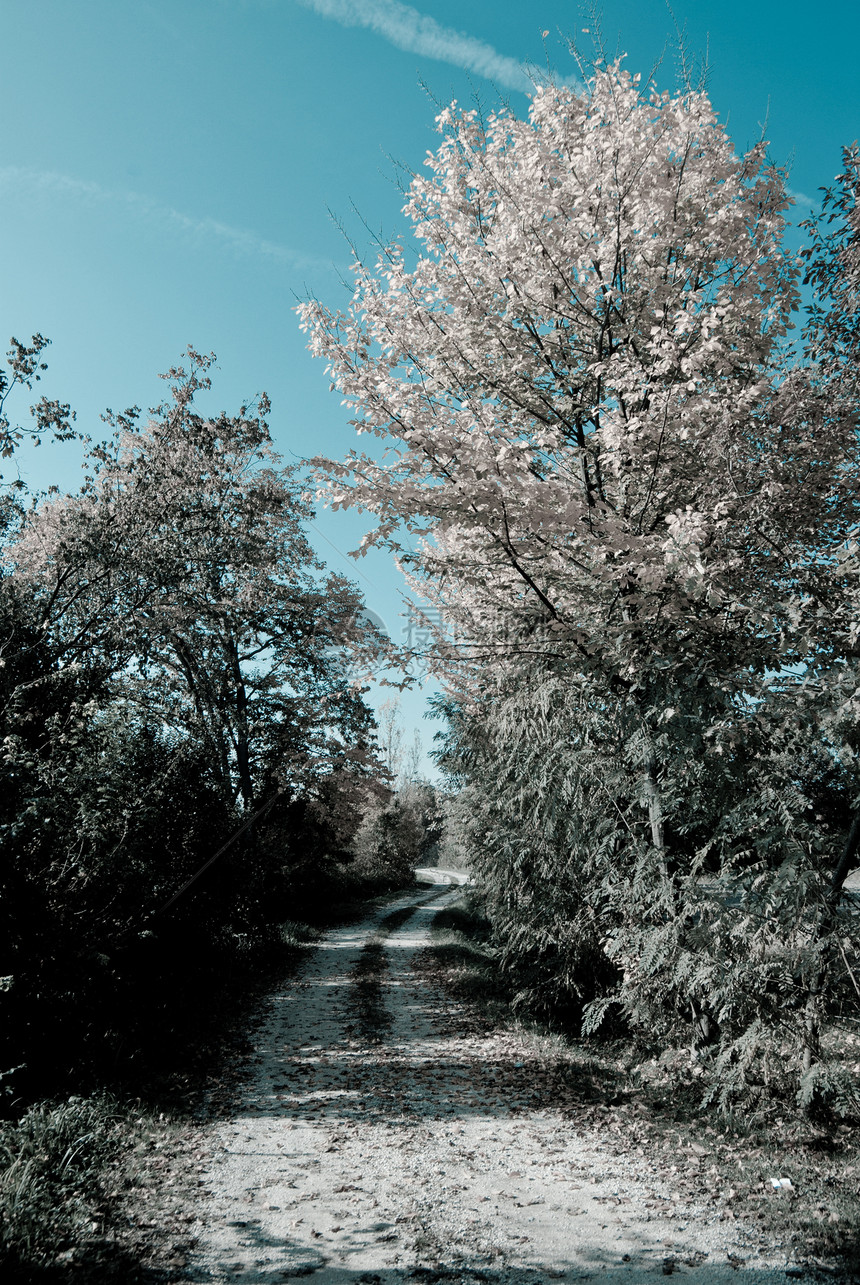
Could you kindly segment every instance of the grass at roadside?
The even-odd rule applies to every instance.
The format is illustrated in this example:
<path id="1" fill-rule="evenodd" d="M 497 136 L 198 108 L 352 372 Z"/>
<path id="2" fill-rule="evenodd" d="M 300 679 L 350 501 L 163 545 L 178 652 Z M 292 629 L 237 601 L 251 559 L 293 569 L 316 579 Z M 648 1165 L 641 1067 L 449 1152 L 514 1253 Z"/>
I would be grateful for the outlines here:
<path id="1" fill-rule="evenodd" d="M 93 1285 L 151 1285 L 174 1278 L 171 1268 L 154 1263 L 148 1247 L 151 1206 L 144 1217 L 135 1207 L 142 1192 L 153 1194 L 157 1172 L 152 1159 L 189 1143 L 187 1131 L 161 1117 L 141 1114 L 139 1104 L 119 1102 L 99 1093 L 86 1098 L 74 1096 L 64 1103 L 37 1103 L 17 1121 L 0 1124 L 0 1277 L 11 1285 L 50 1285 L 71 1282 Z M 170 1255 L 189 1248 L 188 1227 L 167 1227 L 162 1209 L 160 1233 L 171 1236 Z M 175 1200 L 182 1194 L 177 1190 L 170 1193 Z"/>
<path id="2" fill-rule="evenodd" d="M 284 923 L 265 948 L 213 996 L 201 996 L 201 1013 L 194 1029 L 198 1042 L 177 1047 L 155 1074 L 138 1084 L 139 1094 L 97 1092 L 33 1105 L 16 1120 L 0 1121 L 0 1278 L 11 1285 L 43 1285 L 71 1281 L 88 1285 L 148 1285 L 179 1279 L 192 1242 L 185 1212 L 188 1194 L 195 1184 L 194 1165 L 201 1143 L 203 1121 L 228 1106 L 251 1046 L 247 1034 L 248 1009 L 271 984 L 294 971 L 321 931 L 313 925 Z M 172 1182 L 163 1186 L 169 1169 Z"/>
<path id="3" fill-rule="evenodd" d="M 69 1255 L 71 1247 L 97 1223 L 106 1192 L 104 1179 L 107 1168 L 123 1145 L 122 1119 L 107 1098 L 84 1099 L 75 1097 L 60 1105 L 39 1104 L 28 1111 L 18 1122 L 0 1125 L 0 1265 L 5 1279 L 29 1280 L 33 1270 L 42 1270 Z"/>
<path id="4" fill-rule="evenodd" d="M 381 919 L 375 931 L 362 950 L 351 975 L 353 984 L 351 993 L 352 1005 L 355 1011 L 359 1034 L 361 1038 L 369 1043 L 377 1044 L 383 1042 L 391 1027 L 392 1019 L 384 998 L 384 981 L 388 968 L 388 961 L 384 946 L 384 939 L 406 923 L 415 914 L 415 905 L 409 905 L 391 911 Z M 446 890 L 441 888 L 437 896 Z"/>
<path id="5" fill-rule="evenodd" d="M 611 1152 L 648 1156 L 649 1163 L 682 1198 L 699 1204 L 720 1220 L 740 1220 L 752 1229 L 751 1245 L 779 1242 L 800 1274 L 848 1283 L 860 1280 L 860 1147 L 856 1129 L 838 1122 L 814 1123 L 786 1113 L 765 1122 L 718 1119 L 700 1109 L 696 1083 L 680 1084 L 669 1063 L 682 1052 L 674 1050 L 661 1060 L 632 1040 L 586 1041 L 549 1031 L 514 1014 L 509 992 L 498 972 L 490 927 L 476 893 L 468 892 L 453 906 L 441 910 L 434 919 L 432 941 L 422 967 L 458 1001 L 458 1023 L 477 1036 L 511 1028 L 529 1047 L 528 1080 L 535 1105 L 558 1107 L 578 1123 L 600 1129 Z M 772 1178 L 789 1178 L 792 1188 L 773 1189 Z"/>
<path id="6" fill-rule="evenodd" d="M 201 1127 L 165 1114 L 142 1110 L 139 1103 L 120 1103 L 103 1094 L 56 1104 L 39 1103 L 15 1123 L 0 1124 L 0 1150 L 3 1167 L 0 1177 L 0 1279 L 7 1285 L 160 1285 L 184 1279 L 184 1268 L 194 1244 L 194 1215 L 189 1213 L 205 1151 L 205 1136 Z"/>
<path id="7" fill-rule="evenodd" d="M 492 946 L 490 925 L 480 908 L 480 904 L 473 893 L 465 893 L 456 903 L 438 911 L 432 923 L 432 954 L 443 971 L 446 988 L 464 1004 L 479 1007 L 482 1020 L 499 1023 L 511 1019 L 509 997 L 498 975 L 495 952 Z"/>

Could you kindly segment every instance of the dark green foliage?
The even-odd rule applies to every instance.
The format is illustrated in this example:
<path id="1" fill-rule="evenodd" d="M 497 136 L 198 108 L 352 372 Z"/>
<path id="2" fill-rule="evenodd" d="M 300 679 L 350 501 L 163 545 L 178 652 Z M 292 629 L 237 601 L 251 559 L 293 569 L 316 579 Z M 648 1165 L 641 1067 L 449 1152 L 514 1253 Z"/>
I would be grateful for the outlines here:
<path id="1" fill-rule="evenodd" d="M 707 746 L 693 741 L 690 754 L 674 753 L 668 736 L 654 736 L 665 847 L 655 849 L 640 739 L 630 735 L 608 700 L 595 712 L 561 679 L 533 673 L 496 686 L 484 704 L 447 708 L 448 730 L 440 760 L 459 782 L 461 835 L 485 898 L 499 965 L 514 993 L 514 1006 L 589 1035 L 631 1031 L 651 1053 L 686 1045 L 685 1064 L 699 1076 L 705 1103 L 753 1111 L 776 1097 L 794 1099 L 801 1110 L 858 1111 L 857 1086 L 843 1034 L 857 1027 L 858 932 L 856 903 L 850 898 L 827 902 L 849 808 L 849 781 L 825 745 L 804 739 L 805 754 L 798 754 L 797 722 L 786 717 L 782 700 L 722 718 Z"/>
<path id="2" fill-rule="evenodd" d="M 35 1095 L 115 1070 L 114 1062 L 135 1057 L 184 989 L 171 974 L 178 955 L 199 963 L 200 938 L 211 938 L 214 929 L 243 918 L 242 873 L 234 857 L 166 915 L 157 911 L 216 849 L 237 822 L 232 808 L 224 801 L 210 775 L 201 748 L 171 741 L 155 728 L 131 724 L 127 708 L 94 713 L 90 707 L 62 739 L 43 726 L 44 751 L 29 755 L 19 739 L 7 768 L 14 785 L 0 803 L 0 972 L 9 979 L 1 997 L 3 1066 L 24 1066 L 8 1086 Z M 6 722 L 7 748 L 14 736 Z"/>
<path id="3" fill-rule="evenodd" d="M 409 784 L 400 788 L 385 803 L 377 799 L 368 807 L 354 841 L 355 860 L 353 868 L 357 875 L 373 883 L 381 890 L 398 888 L 412 881 L 415 867 L 423 864 L 435 854 L 436 834 L 436 812 L 434 795 L 430 787 Z"/>
<path id="4" fill-rule="evenodd" d="M 0 1065 L 8 1111 L 39 1095 L 150 1075 L 182 1059 L 227 990 L 279 952 L 279 921 L 314 918 L 362 888 L 353 868 L 352 844 L 380 768 L 372 748 L 372 715 L 344 670 L 344 657 L 376 643 L 350 624 L 361 598 L 341 576 L 325 579 L 301 526 L 311 513 L 289 471 L 278 467 L 265 420 L 268 402 L 211 420 L 193 410 L 194 394 L 208 391 L 211 359 L 188 350 L 188 368 L 170 371 L 172 396 L 142 428 L 138 410 L 107 418 L 116 431 L 112 442 L 89 448 L 90 474 L 78 496 L 43 500 L 28 511 L 3 492 L 3 563 L 0 573 Z M 13 352 L 13 376 L 0 381 L 0 398 L 38 376 L 41 339 Z M 0 446 L 14 450 L 12 429 Z"/>
<path id="5" fill-rule="evenodd" d="M 33 1097 L 83 1084 L 128 1080 L 180 1059 L 221 988 L 276 947 L 281 920 L 313 919 L 364 888 L 351 869 L 350 842 L 360 820 L 361 779 L 344 772 L 321 785 L 317 797 L 283 795 L 250 827 L 211 769 L 207 746 L 140 720 L 139 705 L 123 697 L 111 701 L 59 676 L 41 684 L 42 711 L 29 702 L 25 721 L 7 701 L 4 723 L 7 791 L 0 797 L 0 977 L 0 1068 L 16 1070 L 3 1081 L 7 1095 Z"/>

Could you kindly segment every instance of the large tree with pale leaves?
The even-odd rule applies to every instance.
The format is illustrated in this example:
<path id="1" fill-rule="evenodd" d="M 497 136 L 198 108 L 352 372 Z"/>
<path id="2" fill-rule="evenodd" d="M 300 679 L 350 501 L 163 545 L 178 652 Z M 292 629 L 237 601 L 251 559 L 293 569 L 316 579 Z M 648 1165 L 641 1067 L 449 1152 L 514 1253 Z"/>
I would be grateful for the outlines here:
<path id="1" fill-rule="evenodd" d="M 327 360 L 334 384 L 357 411 L 356 427 L 397 443 L 381 463 L 367 453 L 326 464 L 332 504 L 359 503 L 379 516 L 371 541 L 400 547 L 400 528 L 430 536 L 414 569 L 431 581 L 467 644 L 536 633 L 602 684 L 631 693 L 645 723 L 667 717 L 666 670 L 694 672 L 733 693 L 748 689 L 750 675 L 804 660 L 809 642 L 799 582 L 818 575 L 808 549 L 833 547 L 857 518 L 852 496 L 843 485 L 838 506 L 829 500 L 855 450 L 851 421 L 818 396 L 805 371 L 787 367 L 784 341 L 798 303 L 799 264 L 781 246 L 787 197 L 782 174 L 767 163 L 764 144 L 738 158 L 705 93 L 658 94 L 616 65 L 596 71 L 586 93 L 548 87 L 536 92 L 527 121 L 450 108 L 438 118 L 444 142 L 411 187 L 406 209 L 419 245 L 415 261 L 400 244 L 388 248 L 374 271 L 357 264 L 357 289 L 346 314 L 310 302 L 301 309 L 313 351 Z"/>
<path id="2" fill-rule="evenodd" d="M 720 989 L 744 949 L 721 913 L 753 870 L 812 891 L 773 917 L 773 941 L 793 923 L 792 969 L 806 1000 L 795 1004 L 809 1073 L 819 1054 L 817 872 L 838 839 L 811 826 L 810 803 L 792 768 L 801 713 L 820 721 L 823 696 L 851 658 L 844 604 L 853 598 L 853 568 L 843 554 L 858 522 L 856 389 L 817 361 L 798 360 L 791 334 L 799 304 L 800 264 L 782 242 L 790 195 L 763 142 L 739 157 L 704 91 L 660 92 L 615 64 L 596 67 L 584 91 L 549 86 L 536 90 L 527 119 L 451 108 L 439 115 L 442 143 L 412 183 L 406 207 L 415 242 L 389 246 L 371 269 L 358 262 L 353 301 L 340 313 L 311 300 L 300 309 L 312 351 L 324 359 L 361 432 L 382 438 L 389 449 L 319 463 L 333 505 L 359 504 L 378 518 L 368 542 L 391 546 L 446 617 L 437 648 L 463 718 L 472 719 L 481 753 L 509 769 L 519 814 L 537 820 L 546 797 L 555 826 L 560 772 L 577 783 L 566 796 L 582 816 L 585 767 L 616 792 L 604 811 L 618 821 L 600 852 L 625 875 L 615 896 L 595 877 L 605 921 L 588 929 L 617 964 L 628 1014 L 672 979 L 678 1007 L 707 1034 L 725 1030 L 728 1051 L 759 1019 L 754 996 L 762 978 L 744 978 L 749 1005 Z M 519 704 L 490 754 L 478 724 L 498 718 L 514 687 Z M 589 837 L 572 826 L 553 860 L 579 863 Z M 547 728 L 566 739 L 567 755 L 536 754 Z M 645 885 L 653 889 L 640 925 L 624 917 Z M 702 909 L 704 872 L 731 878 Z M 722 925 L 690 947 L 689 919 Z M 839 766 L 839 748 L 818 739 L 817 761 Z M 405 550 L 404 531 L 423 538 L 418 555 Z M 744 743 L 768 749 L 752 768 Z M 550 683 L 549 706 L 533 695 Z M 666 922 L 683 926 L 670 942 Z"/>

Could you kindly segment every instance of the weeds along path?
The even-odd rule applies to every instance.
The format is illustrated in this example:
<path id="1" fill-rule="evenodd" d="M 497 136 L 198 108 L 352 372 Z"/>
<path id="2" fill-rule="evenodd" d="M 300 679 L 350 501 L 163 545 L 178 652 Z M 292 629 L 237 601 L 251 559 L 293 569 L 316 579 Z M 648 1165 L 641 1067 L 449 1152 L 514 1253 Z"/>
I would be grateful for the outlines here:
<path id="1" fill-rule="evenodd" d="M 447 998 L 413 965 L 428 941 L 432 916 L 462 894 L 456 887 L 442 887 L 403 899 L 371 920 L 331 932 L 311 954 L 301 975 L 274 996 L 258 1032 L 256 1060 L 235 1118 L 211 1126 L 211 1162 L 204 1177 L 190 1278 L 196 1281 L 266 1283 L 311 1275 L 318 1285 L 390 1285 L 458 1281 L 545 1283 L 551 1279 L 644 1282 L 677 1272 L 700 1284 L 786 1282 L 785 1256 L 742 1226 L 685 1203 L 639 1152 L 602 1145 L 600 1130 L 550 1105 L 534 1105 L 530 1045 L 512 1032 L 468 1033 Z"/>

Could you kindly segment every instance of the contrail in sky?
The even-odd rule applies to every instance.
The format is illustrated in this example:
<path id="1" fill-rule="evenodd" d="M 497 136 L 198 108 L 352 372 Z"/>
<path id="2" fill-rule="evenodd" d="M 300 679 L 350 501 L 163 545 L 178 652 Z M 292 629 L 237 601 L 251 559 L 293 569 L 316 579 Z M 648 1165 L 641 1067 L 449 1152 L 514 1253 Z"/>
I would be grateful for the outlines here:
<path id="1" fill-rule="evenodd" d="M 107 189 L 96 183 L 82 180 L 54 171 L 44 171 L 19 167 L 0 167 L 0 188 L 22 189 L 81 202 L 90 201 L 124 207 L 139 219 L 179 231 L 196 239 L 219 242 L 240 253 L 276 261 L 294 269 L 330 269 L 331 265 L 323 260 L 299 254 L 284 246 L 261 237 L 253 231 L 232 226 L 211 218 L 196 218 L 135 191 Z"/>
<path id="2" fill-rule="evenodd" d="M 549 77 L 513 58 L 503 55 L 483 41 L 439 24 L 432 18 L 397 0 L 297 0 L 304 6 L 347 27 L 365 27 L 375 32 L 400 49 L 445 62 L 480 75 L 508 89 L 531 93 L 537 83 Z"/>

